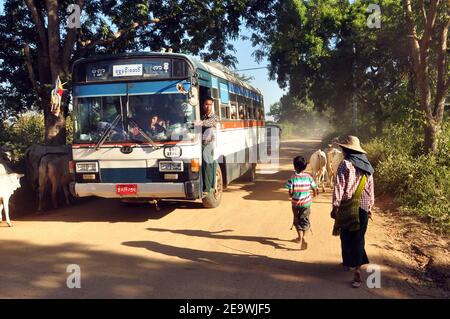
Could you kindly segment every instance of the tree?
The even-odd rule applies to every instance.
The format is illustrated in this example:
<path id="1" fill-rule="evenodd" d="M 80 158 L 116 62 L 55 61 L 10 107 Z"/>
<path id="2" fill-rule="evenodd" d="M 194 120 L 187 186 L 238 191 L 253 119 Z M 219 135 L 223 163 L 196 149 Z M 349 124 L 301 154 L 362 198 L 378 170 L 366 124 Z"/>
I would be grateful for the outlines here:
<path id="1" fill-rule="evenodd" d="M 422 0 L 415 1 L 413 4 L 411 0 L 403 0 L 405 21 L 408 29 L 408 36 L 410 43 L 410 54 L 414 71 L 414 81 L 418 91 L 418 96 L 420 105 L 425 114 L 425 125 L 424 123 L 425 135 L 424 146 L 426 152 L 436 152 L 438 147 L 438 140 L 444 115 L 446 99 L 448 97 L 450 84 L 450 72 L 448 60 L 448 48 L 449 36 L 448 32 L 450 23 L 450 0 L 431 0 L 426 3 Z"/>
<path id="2" fill-rule="evenodd" d="M 286 0 L 279 4 L 274 22 L 259 25 L 263 31 L 253 37 L 254 44 L 260 46 L 256 56 L 268 56 L 271 66 L 271 77 L 276 78 L 281 87 L 289 87 L 289 95 L 312 100 L 316 109 L 320 111 L 330 109 L 334 110 L 335 116 L 334 121 L 337 129 L 348 130 L 354 101 L 358 106 L 359 134 L 382 134 L 387 121 L 394 114 L 398 114 L 398 103 L 404 103 L 413 110 L 420 108 L 426 112 L 425 137 L 427 148 L 436 149 L 436 133 L 442 120 L 446 96 L 448 96 L 448 6 L 449 0 L 430 0 L 427 14 L 422 0 L 423 10 L 418 9 L 418 5 L 409 11 L 409 24 L 400 18 L 406 13 L 404 7 L 399 0 L 381 0 L 377 2 L 382 10 L 381 29 L 368 27 L 369 14 L 367 10 L 372 0 L 356 0 L 351 3 L 346 0 Z M 410 42 L 421 47 L 415 51 L 416 58 L 410 54 Z M 421 99 L 420 106 L 413 97 L 417 90 Z M 409 39 L 405 34 L 413 34 Z M 422 63 L 419 68 L 417 61 Z M 424 19 L 430 22 L 424 24 Z M 422 57 L 416 56 L 423 53 Z"/>
<path id="3" fill-rule="evenodd" d="M 146 49 L 158 50 L 162 47 L 171 47 L 176 52 L 183 52 L 198 55 L 207 61 L 218 61 L 231 66 L 237 61 L 232 54 L 234 49 L 229 40 L 238 37 L 240 24 L 248 17 L 259 13 L 264 14 L 272 0 L 236 0 L 224 1 L 180 0 L 164 1 L 130 0 L 124 1 L 104 0 L 76 0 L 82 11 L 81 29 L 67 28 L 67 7 L 73 2 L 69 0 L 27 0 L 23 1 L 7 0 L 4 7 L 4 13 L 0 18 L 0 93 L 5 96 L 0 102 L 13 115 L 27 109 L 34 108 L 43 110 L 45 118 L 45 139 L 47 144 L 65 144 L 65 118 L 67 114 L 68 94 L 66 94 L 63 112 L 57 117 L 50 112 L 50 92 L 58 76 L 70 87 L 72 63 L 79 58 L 95 54 L 116 53 Z"/>

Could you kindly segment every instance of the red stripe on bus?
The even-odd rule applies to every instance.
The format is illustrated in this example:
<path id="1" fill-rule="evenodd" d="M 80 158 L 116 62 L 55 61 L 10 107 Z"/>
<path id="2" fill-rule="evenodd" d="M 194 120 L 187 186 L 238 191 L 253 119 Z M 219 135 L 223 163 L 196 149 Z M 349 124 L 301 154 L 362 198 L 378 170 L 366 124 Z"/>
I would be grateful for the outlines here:
<path id="1" fill-rule="evenodd" d="M 151 145 L 153 145 L 152 144 L 148 142 L 136 143 L 125 143 L 127 142 L 121 143 L 110 143 L 106 142 L 102 145 L 105 146 L 115 147 L 130 146 Z M 183 144 L 192 144 L 195 142 L 188 141 L 190 142 L 176 141 L 169 141 L 171 142 L 158 143 L 154 143 L 155 145 L 160 146 L 168 145 Z M 93 147 L 97 145 L 94 143 L 77 143 L 72 145 L 73 148 L 82 147 Z"/>
<path id="2" fill-rule="evenodd" d="M 250 120 L 243 120 L 245 121 L 239 120 L 235 120 L 237 121 L 230 121 L 222 122 L 220 123 L 221 127 L 221 129 L 237 128 L 256 127 L 263 127 L 264 125 L 264 121 Z"/>

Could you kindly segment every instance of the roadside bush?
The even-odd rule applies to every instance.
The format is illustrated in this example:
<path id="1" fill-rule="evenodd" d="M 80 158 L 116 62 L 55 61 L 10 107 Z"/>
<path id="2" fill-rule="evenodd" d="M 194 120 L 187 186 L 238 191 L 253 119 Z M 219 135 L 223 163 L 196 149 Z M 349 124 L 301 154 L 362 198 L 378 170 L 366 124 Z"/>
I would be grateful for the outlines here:
<path id="1" fill-rule="evenodd" d="M 293 123 L 287 122 L 282 122 L 277 124 L 282 128 L 281 137 L 282 140 L 287 139 L 295 138 L 296 137 L 300 137 L 300 133 L 299 135 L 298 132 L 295 132 L 295 127 Z"/>
<path id="2" fill-rule="evenodd" d="M 363 149 L 367 152 L 367 156 L 369 160 L 373 166 L 376 171 L 379 163 L 383 161 L 388 157 L 390 153 L 387 146 L 385 141 L 381 138 L 374 138 L 369 142 L 362 145 Z"/>
<path id="3" fill-rule="evenodd" d="M 373 164 L 376 168 L 375 178 L 376 190 L 382 190 L 395 196 L 401 210 L 428 218 L 432 224 L 446 231 L 450 231 L 450 125 L 448 121 L 443 125 L 438 154 L 417 155 L 422 148 L 423 140 L 411 138 L 413 133 L 404 128 L 397 126 L 384 137 L 374 139 L 364 146 Z"/>
<path id="4" fill-rule="evenodd" d="M 26 148 L 32 144 L 43 143 L 44 141 L 44 118 L 42 114 L 33 112 L 29 112 L 24 114 L 17 119 L 13 124 L 6 127 L 5 129 L 8 131 L 7 135 L 7 139 L 3 142 L 7 144 L 12 147 L 13 153 L 13 161 L 17 161 L 23 158 Z"/>
<path id="5" fill-rule="evenodd" d="M 0 145 L 7 145 L 11 147 L 13 155 L 13 161 L 16 162 L 23 158 L 26 148 L 33 144 L 44 144 L 44 117 L 41 113 L 29 112 L 18 117 L 14 123 L 9 123 L 5 122 L 0 125 Z M 71 144 L 73 140 L 73 121 L 70 114 L 66 119 L 66 143 Z"/>

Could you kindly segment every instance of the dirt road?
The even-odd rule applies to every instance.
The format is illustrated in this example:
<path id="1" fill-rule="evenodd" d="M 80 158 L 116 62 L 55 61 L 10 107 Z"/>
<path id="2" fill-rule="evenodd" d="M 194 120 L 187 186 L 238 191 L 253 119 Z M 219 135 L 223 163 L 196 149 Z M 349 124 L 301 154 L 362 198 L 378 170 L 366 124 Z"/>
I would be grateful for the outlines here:
<path id="1" fill-rule="evenodd" d="M 371 263 L 379 266 L 381 271 L 381 288 L 369 288 L 365 285 L 358 289 L 350 288 L 352 274 L 340 268 L 340 241 L 331 235 L 332 221 L 329 216 L 331 205 L 331 193 L 329 189 L 314 200 L 312 211 L 312 232 L 308 250 L 302 251 L 291 241 L 295 236 L 295 231 L 290 229 L 292 221 L 289 200 L 283 185 L 291 173 L 291 160 L 294 155 L 303 154 L 309 156 L 319 145 L 318 141 L 297 140 L 282 142 L 281 170 L 273 174 L 258 174 L 256 184 L 233 183 L 225 192 L 221 206 L 213 210 L 202 209 L 200 203 L 169 201 L 161 204 L 161 211 L 156 211 L 153 205 L 126 207 L 115 201 L 98 199 L 47 213 L 44 217 L 33 214 L 14 220 L 14 228 L 0 227 L 0 297 L 28 298 L 86 298 L 103 297 L 122 298 L 373 298 L 411 298 L 445 297 L 444 292 L 433 286 L 425 287 L 416 285 L 413 277 L 406 270 L 408 261 L 399 257 L 392 239 L 384 229 L 388 222 L 381 216 L 374 215 L 374 221 L 369 224 L 366 246 Z M 67 267 L 71 264 L 78 264 L 81 270 L 81 289 L 70 289 L 66 287 Z M 363 271 L 365 277 L 371 274 Z"/>

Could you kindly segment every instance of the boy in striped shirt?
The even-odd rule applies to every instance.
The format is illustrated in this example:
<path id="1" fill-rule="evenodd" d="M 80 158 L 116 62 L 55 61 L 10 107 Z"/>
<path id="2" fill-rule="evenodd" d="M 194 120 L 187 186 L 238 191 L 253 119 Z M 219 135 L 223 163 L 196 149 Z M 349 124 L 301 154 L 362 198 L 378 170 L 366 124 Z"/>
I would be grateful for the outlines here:
<path id="1" fill-rule="evenodd" d="M 307 162 L 305 158 L 301 156 L 294 157 L 293 164 L 296 172 L 291 176 L 286 185 L 286 188 L 288 188 L 290 197 L 291 197 L 293 217 L 294 219 L 293 224 L 296 228 L 298 234 L 298 238 L 294 239 L 294 241 L 301 244 L 301 250 L 307 249 L 306 233 L 310 228 L 310 207 L 314 197 L 318 195 L 317 185 L 311 176 L 307 173 L 303 172 L 306 168 Z"/>

